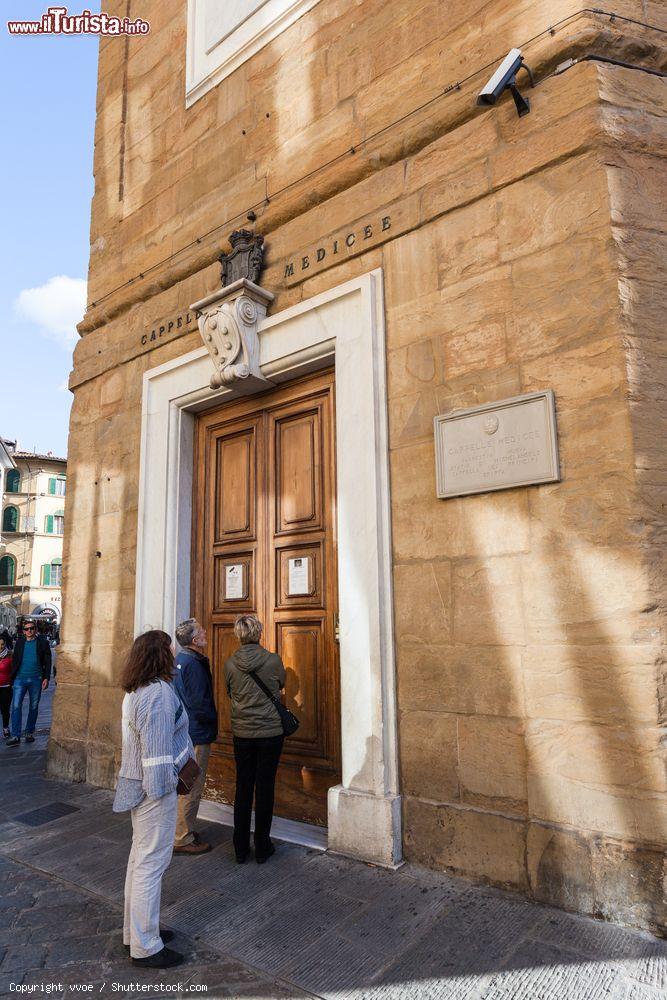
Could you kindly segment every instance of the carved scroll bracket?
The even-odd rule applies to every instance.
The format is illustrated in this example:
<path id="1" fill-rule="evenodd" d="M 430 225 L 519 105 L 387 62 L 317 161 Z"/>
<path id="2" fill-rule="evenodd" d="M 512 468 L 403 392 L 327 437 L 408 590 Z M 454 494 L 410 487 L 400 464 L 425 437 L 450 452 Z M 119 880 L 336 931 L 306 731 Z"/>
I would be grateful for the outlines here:
<path id="1" fill-rule="evenodd" d="M 250 394 L 269 387 L 273 384 L 261 374 L 258 328 L 275 296 L 246 278 L 241 278 L 190 306 L 197 313 L 199 329 L 204 343 L 211 357 L 215 370 L 210 381 L 211 388 L 219 388 L 225 385 L 233 386 L 239 394 Z"/>

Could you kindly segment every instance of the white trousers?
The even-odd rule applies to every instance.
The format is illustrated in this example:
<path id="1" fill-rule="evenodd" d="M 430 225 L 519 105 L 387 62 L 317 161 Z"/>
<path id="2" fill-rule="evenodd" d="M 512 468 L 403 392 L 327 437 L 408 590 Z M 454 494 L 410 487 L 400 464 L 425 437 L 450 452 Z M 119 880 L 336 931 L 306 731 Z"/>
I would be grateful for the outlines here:
<path id="1" fill-rule="evenodd" d="M 126 874 L 123 940 L 125 945 L 129 945 L 131 957 L 136 958 L 148 957 L 162 950 L 163 944 L 159 930 L 161 887 L 162 876 L 168 866 L 172 856 L 177 813 L 177 793 L 174 791 L 158 799 L 145 800 L 131 812 L 133 836 Z"/>

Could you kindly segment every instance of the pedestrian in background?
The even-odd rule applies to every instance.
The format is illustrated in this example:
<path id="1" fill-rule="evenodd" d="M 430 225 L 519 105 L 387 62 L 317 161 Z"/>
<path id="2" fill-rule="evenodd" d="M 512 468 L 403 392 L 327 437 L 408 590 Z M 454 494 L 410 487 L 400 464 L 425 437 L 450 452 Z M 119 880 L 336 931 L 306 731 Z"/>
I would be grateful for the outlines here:
<path id="1" fill-rule="evenodd" d="M 25 732 L 25 741 L 33 744 L 41 693 L 48 688 L 51 669 L 51 651 L 47 638 L 37 635 L 36 623 L 27 619 L 23 625 L 23 635 L 18 638 L 13 651 L 12 668 L 12 677 L 13 687 L 11 709 L 11 737 L 6 743 L 7 747 L 16 746 L 20 743 L 22 719 L 22 708 L 25 695 L 29 693 L 29 708 Z"/>
<path id="2" fill-rule="evenodd" d="M 263 864 L 275 852 L 270 836 L 273 813 L 275 780 L 284 738 L 282 722 L 274 705 L 254 679 L 254 673 L 276 698 L 285 684 L 285 669 L 280 657 L 260 646 L 263 625 L 255 615 L 241 615 L 235 620 L 234 633 L 242 645 L 224 664 L 224 679 L 231 701 L 231 721 L 236 769 L 236 788 L 234 808 L 234 845 L 237 862 L 244 863 L 248 856 L 253 795 L 255 799 L 255 860 Z"/>
<path id="3" fill-rule="evenodd" d="M 174 688 L 187 713 L 189 724 L 189 733 L 201 774 L 188 794 L 179 796 L 174 853 L 196 855 L 211 851 L 211 846 L 200 838 L 194 827 L 205 783 L 211 745 L 217 737 L 218 719 L 214 697 L 210 663 L 204 653 L 207 642 L 206 631 L 193 617 L 176 626 L 176 639 L 183 649 L 176 656 L 175 667 Z"/>
<path id="4" fill-rule="evenodd" d="M 133 836 L 126 874 L 123 940 L 135 965 L 153 968 L 168 968 L 179 964 L 185 959 L 183 955 L 164 945 L 173 935 L 160 929 L 159 920 L 162 877 L 171 859 L 176 825 L 178 772 L 194 753 L 188 733 L 188 718 L 173 688 L 174 657 L 170 637 L 163 631 L 151 630 L 135 639 L 120 680 L 125 693 L 122 709 L 122 759 L 113 807 L 116 812 L 131 810 Z"/>
<path id="5" fill-rule="evenodd" d="M 0 710 L 2 718 L 3 732 L 3 739 L 8 740 L 11 736 L 9 727 L 10 717 L 10 710 L 12 695 L 12 654 L 11 650 L 7 644 L 4 634 L 0 635 Z"/>

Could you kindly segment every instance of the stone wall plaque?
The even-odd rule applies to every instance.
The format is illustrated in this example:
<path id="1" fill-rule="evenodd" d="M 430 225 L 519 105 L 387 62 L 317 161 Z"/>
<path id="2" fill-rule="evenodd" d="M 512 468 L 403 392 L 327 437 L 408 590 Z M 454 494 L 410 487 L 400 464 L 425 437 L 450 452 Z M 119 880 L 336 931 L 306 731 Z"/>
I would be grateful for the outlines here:
<path id="1" fill-rule="evenodd" d="M 560 477 L 554 395 L 552 390 L 528 394 L 434 417 L 437 497 L 446 498 L 515 487 L 558 481 Z"/>

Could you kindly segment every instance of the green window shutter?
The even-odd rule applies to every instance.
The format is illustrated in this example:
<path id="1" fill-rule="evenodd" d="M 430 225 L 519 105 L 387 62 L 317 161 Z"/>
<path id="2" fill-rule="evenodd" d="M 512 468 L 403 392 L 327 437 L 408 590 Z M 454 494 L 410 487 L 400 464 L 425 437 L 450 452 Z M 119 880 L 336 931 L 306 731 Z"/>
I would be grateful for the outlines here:
<path id="1" fill-rule="evenodd" d="M 8 532 L 14 532 L 18 530 L 18 512 L 17 508 L 11 506 L 4 509 L 3 515 L 2 530 Z"/>
<path id="2" fill-rule="evenodd" d="M 56 495 L 56 478 L 49 478 L 48 487 L 48 493 L 51 495 Z"/>
<path id="3" fill-rule="evenodd" d="M 5 556 L 0 561 L 0 586 L 13 586 L 14 582 L 14 570 L 15 566 L 14 561 L 11 557 Z"/>
<path id="4" fill-rule="evenodd" d="M 42 565 L 42 586 L 50 586 L 50 580 L 51 568 L 49 564 Z"/>
<path id="5" fill-rule="evenodd" d="M 54 522 L 53 515 L 46 515 L 46 526 L 45 528 L 46 532 L 52 534 L 54 529 Z"/>

